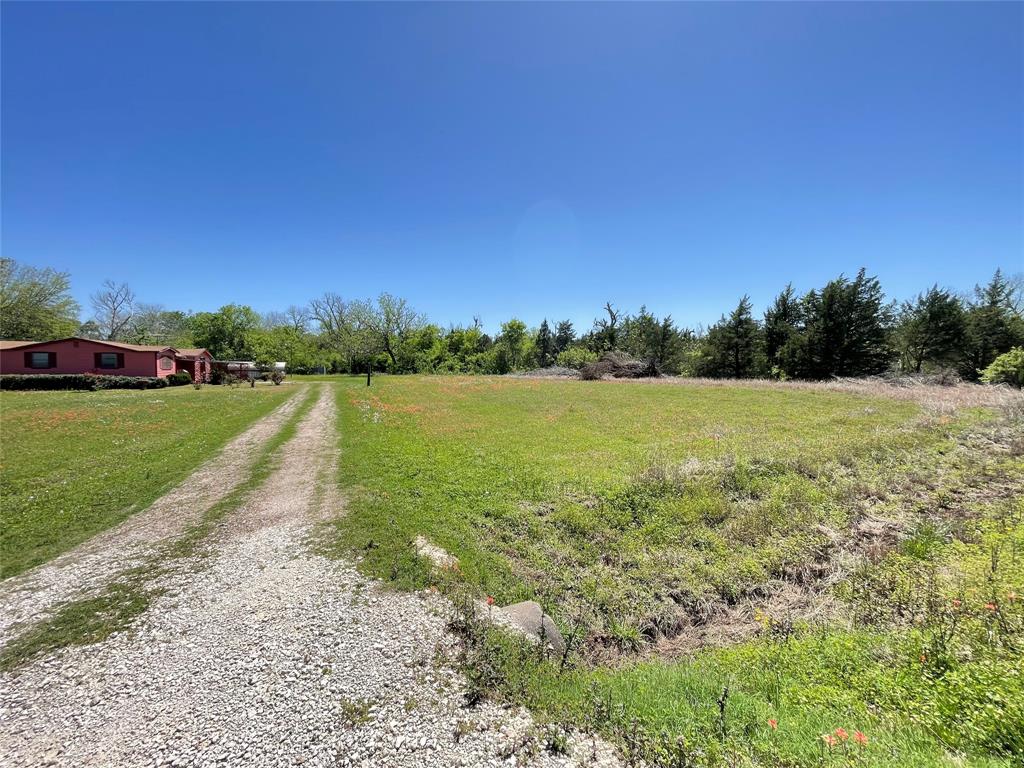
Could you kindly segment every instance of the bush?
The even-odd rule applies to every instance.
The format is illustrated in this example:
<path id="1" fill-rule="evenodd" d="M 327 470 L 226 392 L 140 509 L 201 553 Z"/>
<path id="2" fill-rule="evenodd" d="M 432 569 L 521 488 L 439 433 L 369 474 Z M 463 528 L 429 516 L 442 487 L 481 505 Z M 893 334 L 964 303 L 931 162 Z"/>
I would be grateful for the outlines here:
<path id="1" fill-rule="evenodd" d="M 182 386 L 192 384 L 192 376 L 188 371 L 182 370 L 183 371 L 178 371 L 166 377 L 169 386 Z"/>
<path id="2" fill-rule="evenodd" d="M 556 364 L 559 366 L 576 370 L 580 370 L 584 365 L 597 362 L 598 358 L 597 353 L 582 347 L 577 346 L 568 348 L 564 350 L 556 356 Z"/>
<path id="3" fill-rule="evenodd" d="M 285 373 L 281 370 L 275 369 L 270 373 L 270 379 L 274 385 L 280 385 L 283 381 L 285 377 Z"/>
<path id="4" fill-rule="evenodd" d="M 81 390 L 92 391 L 110 389 L 149 389 L 166 387 L 169 383 L 162 377 L 139 377 L 87 374 L 0 374 L 0 390 Z"/>
<path id="5" fill-rule="evenodd" d="M 980 377 L 982 382 L 991 384 L 1006 383 L 1018 388 L 1024 387 L 1024 347 L 1014 347 L 1009 351 L 999 356 L 986 368 L 979 371 Z"/>

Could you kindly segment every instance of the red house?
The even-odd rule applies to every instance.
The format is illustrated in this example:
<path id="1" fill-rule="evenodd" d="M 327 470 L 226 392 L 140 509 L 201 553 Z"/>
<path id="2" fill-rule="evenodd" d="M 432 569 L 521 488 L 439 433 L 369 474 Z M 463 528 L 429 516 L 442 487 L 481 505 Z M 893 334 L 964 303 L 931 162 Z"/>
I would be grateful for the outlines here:
<path id="1" fill-rule="evenodd" d="M 165 377 L 180 371 L 188 371 L 194 380 L 209 381 L 213 358 L 206 349 L 192 348 L 178 348 L 155 345 L 140 345 L 73 337 L 45 342 L 0 340 L 0 374 L 81 374 L 85 373 L 153 377 Z"/>

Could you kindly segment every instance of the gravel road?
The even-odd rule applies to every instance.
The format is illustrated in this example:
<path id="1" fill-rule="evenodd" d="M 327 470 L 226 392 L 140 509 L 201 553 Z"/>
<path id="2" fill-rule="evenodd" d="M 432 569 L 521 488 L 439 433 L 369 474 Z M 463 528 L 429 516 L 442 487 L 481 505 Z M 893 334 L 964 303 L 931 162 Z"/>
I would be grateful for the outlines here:
<path id="1" fill-rule="evenodd" d="M 159 584 L 166 590 L 132 628 L 95 645 L 65 649 L 0 677 L 0 764 L 7 766 L 494 766 L 618 765 L 610 748 L 587 738 L 572 738 L 569 755 L 554 755 L 536 747 L 536 729 L 527 712 L 490 705 L 464 708 L 463 681 L 449 663 L 456 641 L 445 629 L 445 605 L 440 597 L 389 592 L 358 574 L 349 564 L 317 555 L 308 544 L 314 524 L 342 512 L 341 500 L 331 491 L 337 455 L 334 404 L 331 387 L 322 387 L 319 399 L 282 451 L 275 472 L 207 539 L 205 555 L 181 562 Z M 5 614 L 10 593 L 1 593 Z M 76 560 L 66 566 L 73 575 Z"/>
<path id="2" fill-rule="evenodd" d="M 185 480 L 146 509 L 132 516 L 119 525 L 94 537 L 53 560 L 27 572 L 0 582 L 0 644 L 5 643 L 23 623 L 39 620 L 56 605 L 97 591 L 121 571 L 139 565 L 153 555 L 161 542 L 180 533 L 243 481 L 258 449 L 278 431 L 297 406 L 300 398 L 294 396 L 229 442 L 218 455 L 195 471 Z"/>

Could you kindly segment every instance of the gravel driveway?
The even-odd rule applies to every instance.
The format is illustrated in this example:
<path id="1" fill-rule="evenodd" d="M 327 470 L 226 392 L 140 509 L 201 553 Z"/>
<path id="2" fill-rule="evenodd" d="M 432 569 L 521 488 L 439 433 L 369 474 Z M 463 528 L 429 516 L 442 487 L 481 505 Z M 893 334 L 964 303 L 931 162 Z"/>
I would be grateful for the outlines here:
<path id="1" fill-rule="evenodd" d="M 445 605 L 439 597 L 388 592 L 358 574 L 349 564 L 316 555 L 307 544 L 313 524 L 342 510 L 335 488 L 336 437 L 333 389 L 327 385 L 292 439 L 283 447 L 275 472 L 207 541 L 205 555 L 180 562 L 160 583 L 166 590 L 131 629 L 95 645 L 67 648 L 0 677 L 0 761 L 1 765 L 192 766 L 383 766 L 616 765 L 609 747 L 586 738 L 572 739 L 570 756 L 552 755 L 531 745 L 534 725 L 527 713 L 488 705 L 465 709 L 461 676 L 447 663 L 456 643 L 444 628 Z"/>

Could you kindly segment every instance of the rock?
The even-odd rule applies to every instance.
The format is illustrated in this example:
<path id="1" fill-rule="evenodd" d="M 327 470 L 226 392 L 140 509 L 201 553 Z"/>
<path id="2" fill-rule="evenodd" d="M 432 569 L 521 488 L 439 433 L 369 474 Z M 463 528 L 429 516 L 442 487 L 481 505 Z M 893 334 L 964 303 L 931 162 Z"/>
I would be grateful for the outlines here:
<path id="1" fill-rule="evenodd" d="M 499 609 L 499 614 L 506 619 L 509 624 L 526 635 L 546 642 L 557 656 L 565 651 L 565 643 L 557 626 L 551 618 L 544 613 L 540 604 L 534 601 L 523 601 Z"/>
<path id="2" fill-rule="evenodd" d="M 424 557 L 431 561 L 435 567 L 444 570 L 453 570 L 458 568 L 459 562 L 457 558 L 439 547 L 433 544 L 423 536 L 419 534 L 414 541 L 414 545 L 417 555 Z"/>

